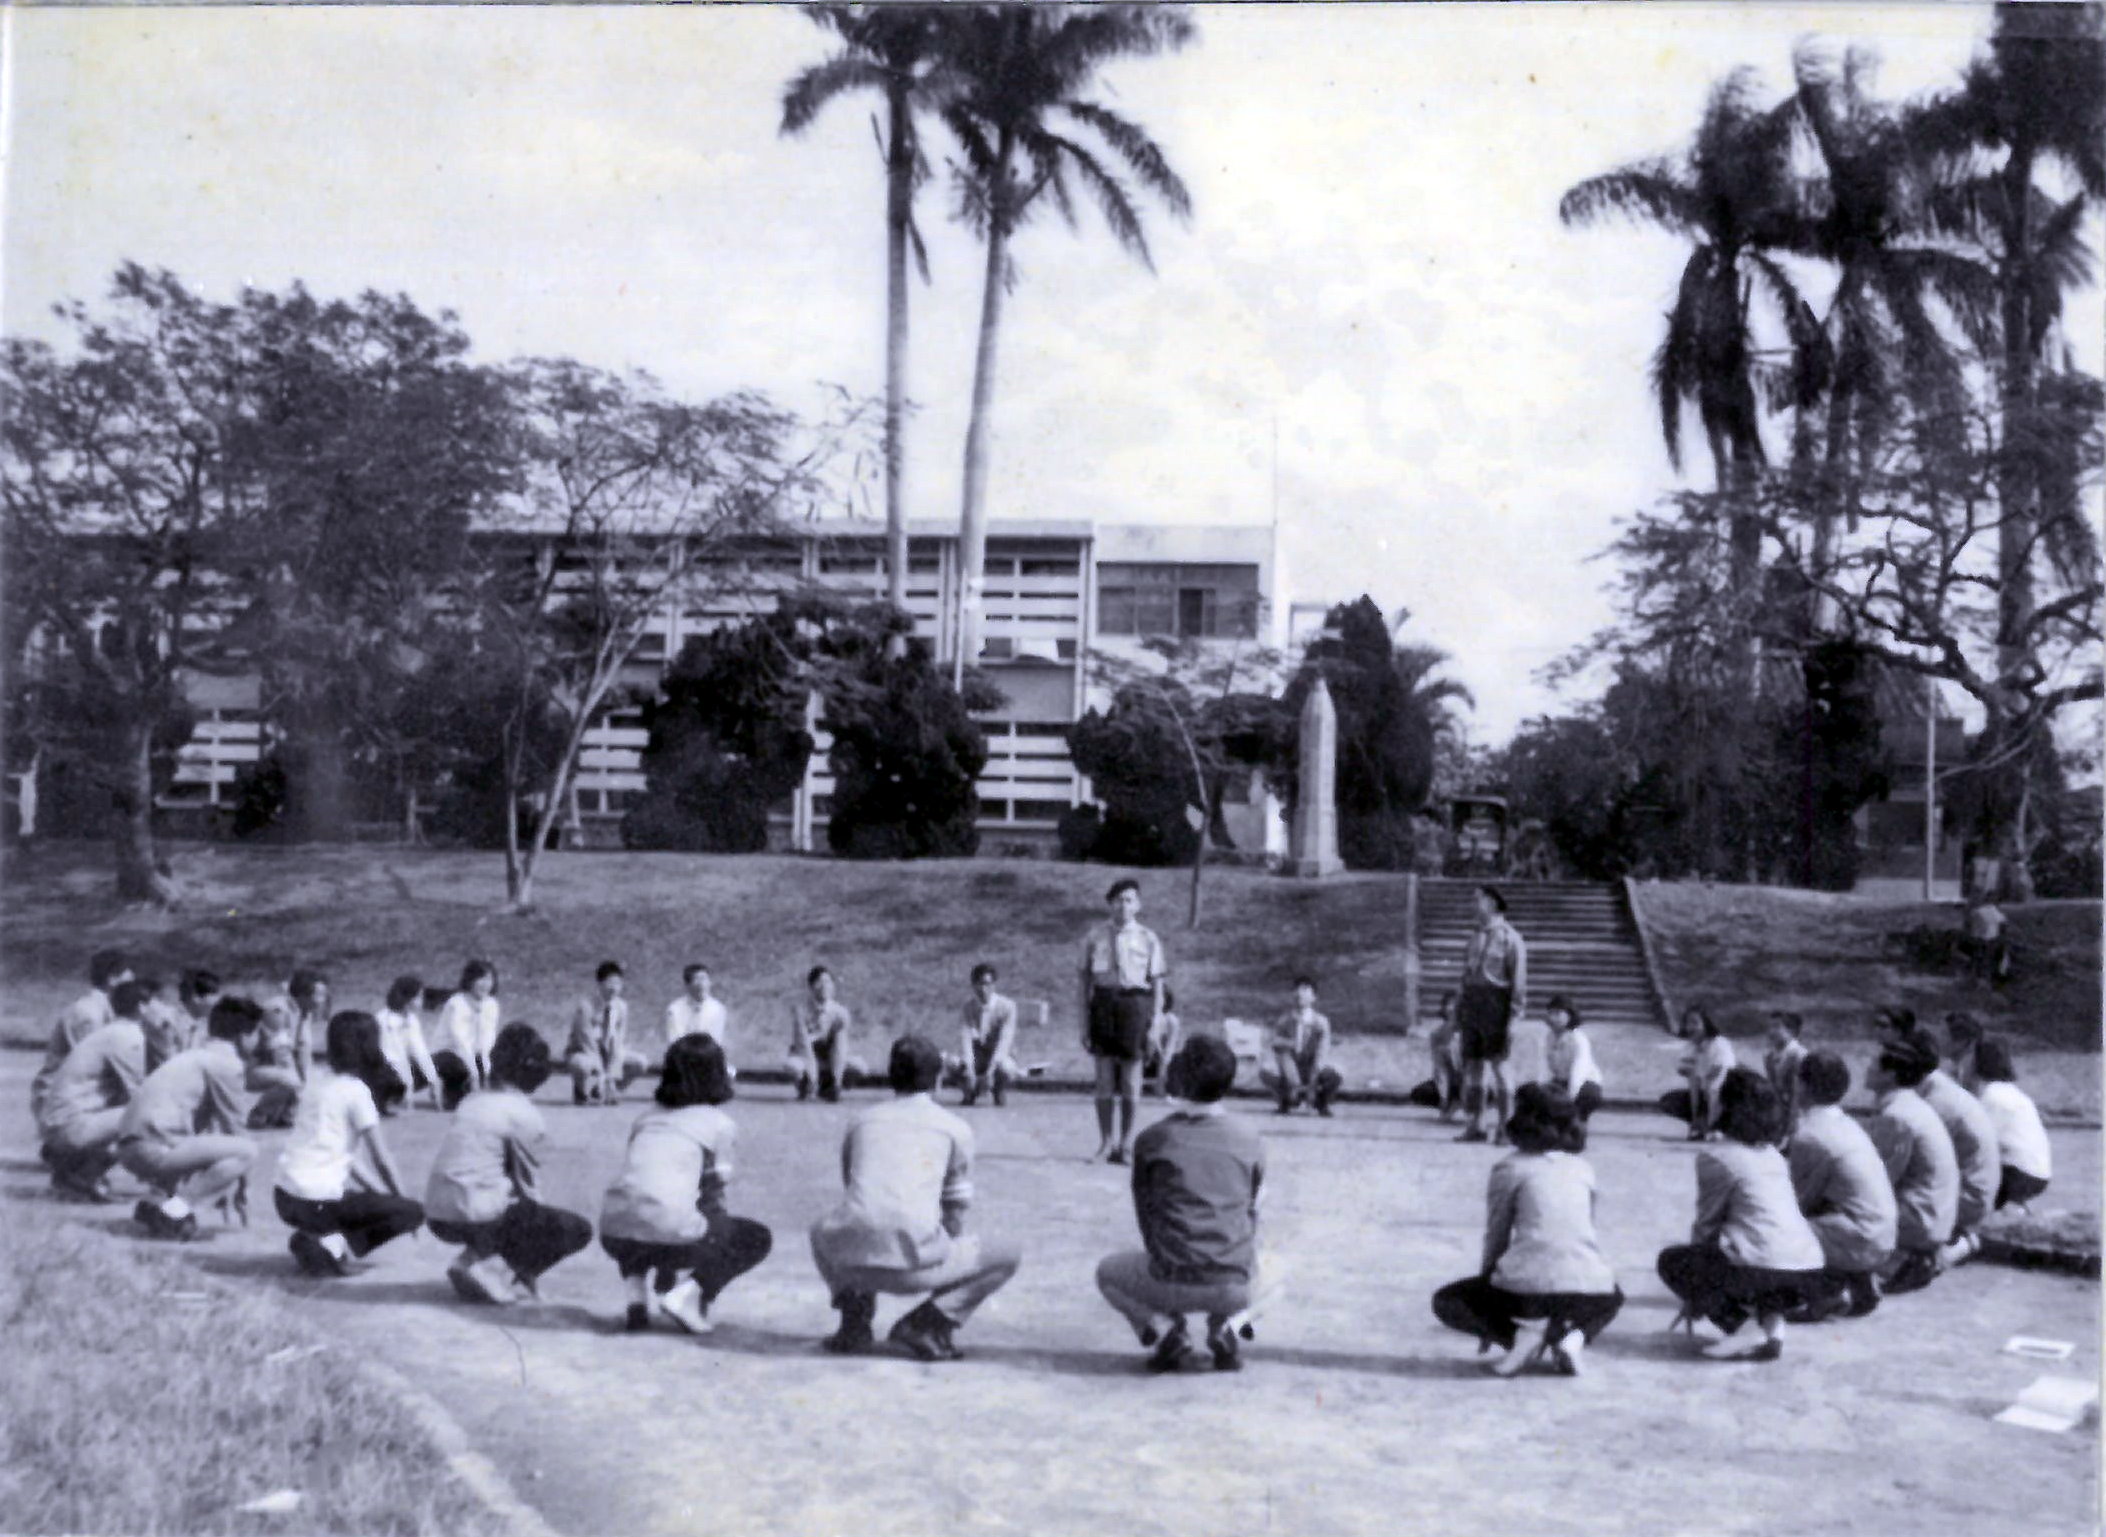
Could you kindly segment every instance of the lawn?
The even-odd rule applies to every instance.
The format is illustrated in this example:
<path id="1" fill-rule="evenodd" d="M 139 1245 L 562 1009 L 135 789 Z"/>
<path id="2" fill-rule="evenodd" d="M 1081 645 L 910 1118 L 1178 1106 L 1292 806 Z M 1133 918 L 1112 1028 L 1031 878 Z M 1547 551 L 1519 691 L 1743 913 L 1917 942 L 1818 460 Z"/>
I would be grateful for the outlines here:
<path id="1" fill-rule="evenodd" d="M 472 1534 L 495 1529 L 409 1412 L 355 1365 L 353 1353 L 324 1345 L 272 1289 L 226 1287 L 169 1253 L 156 1253 L 61 1216 L 48 1202 L 14 1202 L 7 1211 L 7 1242 L 0 1246 L 0 1312 L 6 1367 L 0 1382 L 0 1531 L 250 1535 L 270 1531 L 361 1534 Z M 282 1491 L 300 1495 L 296 1509 L 279 1515 L 242 1513 L 239 1505 Z"/>
<path id="2" fill-rule="evenodd" d="M 1043 861 L 976 860 L 874 865 L 797 856 L 558 853 L 545 861 L 534 913 L 505 912 L 498 855 L 378 847 L 268 848 L 196 844 L 176 854 L 187 900 L 175 913 L 112 910 L 101 850 L 62 846 L 13 855 L 0 931 L 0 1037 L 32 1043 L 80 985 L 90 951 L 121 944 L 152 965 L 210 964 L 243 988 L 272 988 L 297 964 L 321 964 L 341 1005 L 373 1007 L 398 972 L 449 982 L 469 955 L 486 955 L 501 967 L 506 1013 L 558 1034 L 600 959 L 621 959 L 646 1041 L 688 960 L 707 961 L 733 1014 L 732 1058 L 747 1069 L 780 1066 L 789 1010 L 812 963 L 833 966 L 873 1066 L 890 1036 L 917 1028 L 950 1042 L 972 963 L 992 959 L 1024 1008 L 1020 1058 L 1066 1080 L 1087 1074 L 1076 1021 L 1075 949 L 1116 870 Z M 1897 996 L 1934 1018 L 1946 1007 L 1975 1006 L 2022 1043 L 2022 1070 L 2048 1110 L 2098 1116 L 2098 904 L 2047 904 L 2014 915 L 2023 972 L 2008 997 L 1909 969 L 1889 938 L 1919 923 L 1953 920 L 1949 910 L 1872 906 L 1765 888 L 1642 887 L 1672 997 L 1720 1006 L 1745 1055 L 1759 1055 L 1762 1015 L 1771 1007 L 1802 1008 L 1815 1036 L 1861 1060 L 1871 1005 Z M 1145 919 L 1163 935 L 1186 1024 L 1266 1019 L 1283 1007 L 1295 973 L 1319 975 L 1349 1088 L 1397 1090 L 1426 1076 L 1423 1031 L 1404 1032 L 1401 878 L 1358 874 L 1305 884 L 1244 868 L 1208 871 L 1201 928 L 1185 927 L 1186 873 L 1142 870 Z M 1663 1033 L 1602 1031 L 1596 1043 L 1613 1096 L 1649 1098 L 1674 1085 L 1674 1046 Z M 1539 1027 L 1520 1031 L 1517 1067 L 1540 1057 Z"/>

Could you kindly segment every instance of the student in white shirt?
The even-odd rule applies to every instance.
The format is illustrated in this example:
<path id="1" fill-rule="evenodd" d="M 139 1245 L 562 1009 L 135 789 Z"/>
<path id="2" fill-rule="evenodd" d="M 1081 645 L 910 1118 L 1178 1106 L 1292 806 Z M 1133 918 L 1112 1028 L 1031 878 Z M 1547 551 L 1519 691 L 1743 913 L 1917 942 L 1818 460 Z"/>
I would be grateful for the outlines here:
<path id="1" fill-rule="evenodd" d="M 734 1096 L 733 1080 L 718 1042 L 701 1033 L 682 1037 L 669 1048 L 653 1105 L 633 1125 L 619 1178 L 605 1193 L 600 1220 L 601 1247 L 617 1263 L 628 1289 L 627 1329 L 642 1332 L 650 1323 L 654 1271 L 658 1309 L 687 1333 L 702 1334 L 714 1328 L 709 1310 L 726 1285 L 760 1264 L 772 1250 L 772 1232 L 761 1223 L 729 1214 L 725 1198 L 734 1165 L 736 1127 L 721 1107 Z"/>
<path id="2" fill-rule="evenodd" d="M 278 1215 L 294 1230 L 289 1248 L 304 1273 L 324 1277 L 348 1275 L 351 1261 L 422 1225 L 423 1207 L 404 1196 L 401 1178 L 381 1135 L 379 1104 L 400 1095 L 404 1087 L 380 1051 L 378 1023 L 363 1011 L 346 1011 L 333 1016 L 326 1029 L 326 1065 L 301 1095 L 293 1130 L 279 1159 L 273 1196 Z"/>
<path id="3" fill-rule="evenodd" d="M 669 1048 L 676 1041 L 694 1033 L 706 1035 L 728 1050 L 728 1012 L 725 1005 L 714 996 L 711 973 L 705 964 L 691 962 L 681 971 L 685 994 L 672 1000 L 665 1011 L 664 1028 L 665 1045 Z"/>
<path id="4" fill-rule="evenodd" d="M 1598 1064 L 1578 1006 L 1562 995 L 1554 996 L 1545 1007 L 1545 1019 L 1551 1037 L 1547 1052 L 1548 1083 L 1567 1097 L 1583 1126 L 1599 1106 L 1604 1094 L 1604 1077 Z"/>
<path id="5" fill-rule="evenodd" d="M 842 1157 L 844 1200 L 810 1229 L 813 1258 L 841 1316 L 837 1332 L 824 1343 L 834 1353 L 857 1353 L 872 1346 L 877 1294 L 924 1295 L 926 1299 L 894 1324 L 888 1338 L 924 1361 L 956 1360 L 960 1355 L 952 1336 L 984 1301 L 1012 1278 L 1021 1262 L 1020 1250 L 966 1233 L 965 1216 L 973 1198 L 973 1132 L 965 1122 L 930 1098 L 943 1069 L 941 1050 L 922 1036 L 909 1034 L 894 1041 L 887 1070 L 894 1097 L 857 1115 L 845 1134 Z"/>
<path id="6" fill-rule="evenodd" d="M 74 1047 L 116 1018 L 110 1007 L 110 996 L 116 987 L 132 979 L 132 968 L 122 952 L 108 948 L 93 955 L 89 968 L 90 990 L 64 1009 L 51 1029 L 45 1057 L 31 1084 L 32 1119 L 41 1119 L 48 1086 Z"/>
<path id="7" fill-rule="evenodd" d="M 1721 1109 L 1721 1090 L 1726 1078 L 1736 1065 L 1735 1049 L 1703 1007 L 1693 1005 L 1684 1012 L 1680 1033 L 1687 1043 L 1678 1066 L 1687 1086 L 1662 1096 L 1657 1104 L 1662 1112 L 1689 1123 L 1688 1140 L 1702 1141 L 1716 1136 Z"/>
<path id="8" fill-rule="evenodd" d="M 424 1090 L 431 1109 L 442 1109 L 441 1075 L 426 1041 L 417 1007 L 425 991 L 420 977 L 403 974 L 391 984 L 382 1010 L 375 1016 L 379 1027 L 382 1053 L 410 1091 Z"/>
<path id="9" fill-rule="evenodd" d="M 2015 1203 L 2023 1209 L 2048 1188 L 2052 1175 L 2052 1154 L 2047 1134 L 2034 1101 L 2017 1086 L 2009 1049 L 2003 1041 L 1989 1037 L 1974 1047 L 1972 1077 L 1978 1083 L 1977 1095 L 1994 1128 L 2002 1166 L 2001 1182 L 1995 1198 L 1995 1210 Z"/>
<path id="10" fill-rule="evenodd" d="M 489 1055 L 501 1026 L 501 1007 L 496 996 L 498 977 L 496 969 L 488 960 L 473 958 L 465 964 L 457 991 L 446 1001 L 437 1024 L 443 1048 L 434 1056 L 443 1081 L 445 1107 L 452 1110 L 469 1091 L 488 1086 Z"/>
<path id="11" fill-rule="evenodd" d="M 983 1090 L 991 1092 L 995 1106 L 1005 1105 L 1008 1088 L 1019 1075 L 1013 1052 L 1019 1022 L 1015 1002 L 997 991 L 998 972 L 994 966 L 984 962 L 974 965 L 970 974 L 970 995 L 963 1006 L 960 1065 L 963 1088 L 962 1103 L 970 1108 Z"/>
<path id="12" fill-rule="evenodd" d="M 618 962 L 610 960 L 600 963 L 595 972 L 596 995 L 580 1000 L 574 1010 L 564 1062 L 573 1079 L 573 1102 L 577 1104 L 619 1104 L 623 1090 L 649 1067 L 644 1056 L 627 1045 L 628 1005 L 624 996 L 625 976 Z"/>

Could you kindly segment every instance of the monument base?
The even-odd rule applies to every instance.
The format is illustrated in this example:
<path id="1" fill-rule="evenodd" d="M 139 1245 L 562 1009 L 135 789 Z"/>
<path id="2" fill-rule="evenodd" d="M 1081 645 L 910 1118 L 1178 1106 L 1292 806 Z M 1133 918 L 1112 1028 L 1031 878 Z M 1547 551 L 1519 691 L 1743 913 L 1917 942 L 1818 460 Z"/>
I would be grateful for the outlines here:
<path id="1" fill-rule="evenodd" d="M 1291 867 L 1292 874 L 1299 879 L 1321 878 L 1343 873 L 1345 867 L 1341 859 L 1334 856 L 1327 858 L 1298 858 L 1293 861 Z"/>

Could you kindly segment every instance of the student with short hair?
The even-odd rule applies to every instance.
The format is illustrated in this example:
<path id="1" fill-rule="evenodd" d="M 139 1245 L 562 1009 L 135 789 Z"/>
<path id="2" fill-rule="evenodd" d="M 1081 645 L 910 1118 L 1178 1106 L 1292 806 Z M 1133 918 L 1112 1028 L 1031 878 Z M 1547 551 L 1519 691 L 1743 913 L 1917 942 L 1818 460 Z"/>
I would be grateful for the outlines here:
<path id="1" fill-rule="evenodd" d="M 1137 922 L 1142 903 L 1138 882 L 1120 877 L 1106 891 L 1109 921 L 1088 930 L 1081 950 L 1080 985 L 1083 1022 L 1082 1044 L 1095 1061 L 1095 1110 L 1101 1139 L 1094 1157 L 1121 1165 L 1127 1161 L 1137 1118 L 1140 1071 L 1150 1034 L 1158 1027 L 1164 1010 L 1165 951 L 1156 933 Z"/>
<path id="2" fill-rule="evenodd" d="M 2023 1209 L 2048 1188 L 2052 1175 L 2052 1152 L 2046 1131 L 2034 1101 L 2017 1086 L 2010 1051 L 2001 1039 L 1983 1038 L 1973 1047 L 1971 1076 L 1978 1085 L 1978 1097 L 1995 1130 L 2002 1171 L 1994 1208 L 2000 1210 L 2013 1203 Z"/>
<path id="3" fill-rule="evenodd" d="M 1963 1263 L 1980 1253 L 1979 1226 L 1994 1209 L 2003 1176 L 1996 1126 L 1978 1099 L 1940 1065 L 1924 1081 L 1917 1092 L 1938 1116 L 1952 1141 L 1961 1176 L 1960 1198 L 1956 1209 L 1953 1236 L 1943 1252 L 1940 1263 L 1949 1266 Z"/>
<path id="4" fill-rule="evenodd" d="M 259 1150 L 253 1141 L 240 1135 L 246 1111 L 244 1055 L 252 1049 L 264 1026 L 263 1008 L 244 997 L 219 997 L 210 1012 L 204 1043 L 183 1051 L 149 1073 L 126 1108 L 115 1145 L 118 1162 L 152 1192 L 134 1206 L 134 1219 L 150 1238 L 186 1242 L 199 1236 L 197 1208 L 217 1203 L 223 1221 L 247 1223 L 246 1178 Z"/>
<path id="5" fill-rule="evenodd" d="M 132 979 L 132 969 L 123 951 L 107 948 L 92 955 L 88 970 L 90 989 L 67 1007 L 55 1021 L 48 1039 L 45 1057 L 33 1079 L 31 1089 L 32 1117 L 40 1122 L 50 1083 L 71 1051 L 87 1037 L 116 1020 L 110 1006 L 110 994 L 119 985 Z"/>
<path id="6" fill-rule="evenodd" d="M 665 1012 L 664 1025 L 665 1044 L 669 1048 L 676 1041 L 692 1034 L 708 1035 L 728 1050 L 728 1013 L 725 1005 L 713 995 L 711 974 L 706 964 L 690 963 L 682 969 L 683 995 L 672 999 Z"/>
<path id="7" fill-rule="evenodd" d="M 423 1207 L 402 1194 L 402 1181 L 381 1133 L 380 1106 L 406 1090 L 380 1050 L 378 1022 L 364 1011 L 342 1011 L 332 1017 L 325 1030 L 325 1068 L 299 1097 L 297 1118 L 279 1158 L 273 1195 L 278 1215 L 293 1231 L 289 1247 L 301 1271 L 314 1277 L 339 1277 L 349 1274 L 351 1261 L 422 1225 Z"/>
<path id="8" fill-rule="evenodd" d="M 1294 1005 L 1274 1022 L 1270 1044 L 1274 1065 L 1260 1075 L 1265 1086 L 1273 1092 L 1278 1114 L 1288 1114 L 1301 1103 L 1308 1102 L 1321 1117 L 1330 1118 L 1332 1101 L 1342 1085 L 1342 1075 L 1328 1064 L 1333 1032 L 1329 1019 L 1315 1008 L 1319 989 L 1313 978 L 1305 975 L 1294 978 Z"/>
<path id="9" fill-rule="evenodd" d="M 55 1191 L 69 1198 L 99 1203 L 109 1198 L 104 1179 L 117 1160 L 116 1145 L 125 1111 L 147 1075 L 147 1040 L 142 1018 L 148 990 L 135 979 L 116 984 L 108 1000 L 113 1021 L 87 1036 L 69 1052 L 48 1086 L 38 1128 Z"/>
<path id="10" fill-rule="evenodd" d="M 1782 1105 L 1783 1129 L 1782 1140 L 1788 1143 L 1800 1117 L 1802 1082 L 1800 1069 L 1809 1052 L 1803 1041 L 1803 1017 L 1796 1012 L 1779 1010 L 1770 1013 L 1766 1030 L 1765 1072 Z"/>
<path id="11" fill-rule="evenodd" d="M 248 1123 L 249 1129 L 282 1129 L 293 1125 L 300 1093 L 311 1072 L 314 1039 L 323 1033 L 331 992 L 328 978 L 316 968 L 304 967 L 294 969 L 282 994 L 265 1005 L 265 1026 L 251 1055 L 246 1083 L 255 1096 Z"/>
<path id="12" fill-rule="evenodd" d="M 857 1353 L 872 1346 L 877 1295 L 923 1295 L 925 1300 L 897 1320 L 887 1337 L 924 1361 L 956 1360 L 961 1354 L 953 1337 L 985 1300 L 1012 1278 L 1022 1261 L 1019 1249 L 966 1232 L 965 1219 L 973 1198 L 974 1138 L 970 1126 L 931 1098 L 943 1070 L 940 1050 L 921 1035 L 909 1034 L 894 1041 L 887 1070 L 893 1098 L 858 1113 L 844 1136 L 842 1158 L 844 1200 L 809 1230 L 813 1257 L 841 1320 L 826 1344 L 833 1353 Z"/>
<path id="13" fill-rule="evenodd" d="M 654 1288 L 659 1310 L 687 1333 L 705 1334 L 714 1327 L 709 1311 L 725 1287 L 761 1263 L 772 1250 L 772 1234 L 764 1224 L 729 1214 L 725 1197 L 733 1171 L 737 1128 L 722 1108 L 734 1097 L 734 1083 L 719 1042 L 699 1032 L 681 1037 L 669 1047 L 654 1103 L 632 1126 L 620 1175 L 604 1196 L 600 1220 L 601 1248 L 617 1263 L 628 1290 L 626 1328 L 636 1332 L 649 1328 Z"/>
<path id="14" fill-rule="evenodd" d="M 423 981 L 414 974 L 399 975 L 388 988 L 383 1007 L 375 1016 L 380 1032 L 382 1053 L 411 1093 L 422 1089 L 432 1110 L 443 1109 L 441 1072 L 428 1046 L 418 1009 L 425 992 Z"/>
<path id="15" fill-rule="evenodd" d="M 1547 1349 L 1565 1375 L 1580 1375 L 1585 1347 L 1613 1321 L 1625 1301 L 1613 1270 L 1600 1250 L 1595 1225 L 1597 1194 L 1594 1172 L 1584 1158 L 1586 1119 L 1558 1084 L 1525 1084 L 1518 1091 L 1507 1134 L 1515 1151 L 1494 1166 L 1488 1182 L 1486 1231 L 1479 1274 L 1439 1289 L 1431 1303 L 1440 1322 L 1504 1352 L 1489 1368 L 1500 1376 L 1512 1376 Z"/>
<path id="16" fill-rule="evenodd" d="M 1566 1096 L 1583 1126 L 1603 1101 L 1605 1079 L 1599 1066 L 1578 1005 L 1563 995 L 1556 995 L 1546 1004 L 1544 1017 L 1550 1033 L 1547 1057 L 1550 1085 Z"/>
<path id="17" fill-rule="evenodd" d="M 1458 1036 L 1465 1078 L 1477 1094 L 1458 1142 L 1486 1141 L 1480 1120 L 1487 1102 L 1496 1106 L 1492 1140 L 1502 1141 L 1511 1112 L 1512 1086 L 1509 1065 L 1512 1022 L 1526 1011 L 1527 957 L 1524 939 L 1507 919 L 1508 902 L 1498 888 L 1489 884 L 1476 887 L 1475 900 L 1479 923 L 1466 948 L 1461 987 L 1457 1005 Z"/>
<path id="18" fill-rule="evenodd" d="M 645 1057 L 627 1046 L 628 1005 L 624 996 L 625 976 L 619 963 L 608 959 L 595 968 L 596 995 L 579 1000 L 574 1010 L 564 1060 L 573 1080 L 573 1104 L 619 1104 L 623 1090 L 649 1067 Z"/>
<path id="19" fill-rule="evenodd" d="M 178 981 L 178 1004 L 189 1017 L 185 1049 L 202 1044 L 209 1038 L 209 1024 L 212 1011 L 223 993 L 223 981 L 217 973 L 206 967 L 185 968 Z"/>
<path id="20" fill-rule="evenodd" d="M 1911 1031 L 1888 1040 L 1866 1080 L 1876 1099 L 1877 1112 L 1866 1128 L 1880 1154 L 1897 1200 L 1897 1234 L 1894 1252 L 1880 1274 L 1883 1289 L 1891 1295 L 1923 1289 L 1937 1276 L 1943 1248 L 1951 1238 L 1960 1200 L 1961 1178 L 1957 1154 L 1944 1123 L 1917 1090 L 1937 1067 L 1937 1051 Z"/>
<path id="21" fill-rule="evenodd" d="M 1782 1106 L 1767 1079 L 1748 1069 L 1734 1068 L 1721 1085 L 1718 1127 L 1722 1140 L 1697 1152 L 1698 1204 L 1690 1242 L 1663 1250 L 1656 1261 L 1659 1278 L 1682 1303 L 1686 1318 L 1707 1318 L 1724 1336 L 1703 1349 L 1707 1358 L 1773 1361 L 1782 1357 L 1786 1315 L 1818 1293 L 1825 1259 L 1821 1243 L 1799 1208 L 1787 1163 L 1776 1145 Z M 1753 1314 L 1761 1337 L 1751 1346 L 1742 1330 Z"/>
<path id="22" fill-rule="evenodd" d="M 970 994 L 964 1005 L 960 1042 L 963 1085 L 962 1103 L 969 1108 L 983 1091 L 990 1092 L 997 1108 L 1005 1104 L 1008 1087 L 1020 1075 L 1013 1055 L 1018 1024 L 1015 1001 L 997 991 L 998 971 L 991 963 L 980 962 L 970 972 Z"/>
<path id="23" fill-rule="evenodd" d="M 1688 1141 L 1702 1141 L 1717 1134 L 1721 1108 L 1721 1091 L 1727 1075 L 1736 1068 L 1736 1056 L 1732 1046 L 1704 1007 L 1692 1005 L 1683 1014 L 1681 1033 L 1687 1044 L 1677 1067 L 1685 1079 L 1685 1088 L 1663 1095 L 1657 1105 L 1662 1112 L 1689 1123 Z"/>
<path id="24" fill-rule="evenodd" d="M 191 1021 L 178 1002 L 178 983 L 162 975 L 150 972 L 134 976 L 143 994 L 140 1017 L 147 1047 L 146 1070 L 149 1074 L 188 1047 Z"/>
<path id="25" fill-rule="evenodd" d="M 1825 1264 L 1821 1294 L 1809 1300 L 1793 1322 L 1819 1322 L 1835 1316 L 1863 1317 L 1877 1308 L 1880 1298 L 1876 1277 L 1893 1252 L 1897 1239 L 1898 1205 L 1882 1158 L 1869 1133 L 1841 1107 L 1852 1083 L 1849 1067 L 1839 1056 L 1823 1050 L 1805 1053 L 1799 1065 L 1801 1115 L 1786 1154 L 1796 1198 L 1822 1246 Z"/>
<path id="26" fill-rule="evenodd" d="M 433 1056 L 441 1078 L 444 1109 L 455 1109 L 468 1093 L 487 1086 L 490 1054 L 501 1026 L 501 1004 L 497 996 L 499 981 L 497 969 L 490 961 L 477 957 L 465 962 L 456 991 L 445 1000 L 437 1026 L 441 1047 Z"/>
<path id="27" fill-rule="evenodd" d="M 829 967 L 820 963 L 807 972 L 806 994 L 793 1008 L 792 1033 L 787 1060 L 799 1102 L 810 1098 L 816 1089 L 820 1101 L 836 1103 L 857 1067 L 850 1055 L 853 1020 L 849 1009 L 836 998 L 836 981 Z"/>
<path id="28" fill-rule="evenodd" d="M 464 1300 L 504 1305 L 539 1296 L 539 1276 L 592 1241 L 592 1224 L 582 1216 L 541 1203 L 538 1176 L 547 1126 L 531 1098 L 554 1071 L 549 1046 L 532 1026 L 517 1021 L 503 1027 L 491 1051 L 490 1087 L 462 1100 L 433 1163 L 423 1200 L 427 1224 L 434 1238 L 462 1249 L 447 1271 L 448 1282 Z"/>
<path id="29" fill-rule="evenodd" d="M 1262 1277 L 1257 1245 L 1257 1211 L 1265 1173 L 1263 1146 L 1257 1135 L 1222 1103 L 1236 1076 L 1236 1058 L 1225 1040 L 1205 1035 L 1189 1038 L 1171 1065 L 1171 1094 L 1183 1103 L 1143 1132 L 1134 1147 L 1131 1194 L 1144 1248 L 1108 1256 L 1097 1268 L 1097 1285 L 1105 1300 L 1129 1322 L 1143 1346 L 1154 1346 L 1147 1368 L 1157 1373 L 1179 1370 L 1193 1355 L 1186 1315 L 1205 1315 L 1208 1347 L 1217 1370 L 1240 1369 L 1240 1322 L 1256 1308 L 1271 1281 Z"/>

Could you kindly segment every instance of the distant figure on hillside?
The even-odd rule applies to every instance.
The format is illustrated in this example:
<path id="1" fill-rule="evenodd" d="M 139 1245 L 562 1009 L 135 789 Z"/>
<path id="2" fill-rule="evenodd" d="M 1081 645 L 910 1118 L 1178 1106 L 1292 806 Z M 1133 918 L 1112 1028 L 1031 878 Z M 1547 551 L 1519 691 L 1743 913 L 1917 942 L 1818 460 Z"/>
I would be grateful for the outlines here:
<path id="1" fill-rule="evenodd" d="M 793 1007 L 792 1032 L 787 1062 L 793 1077 L 797 1100 L 807 1100 L 815 1090 L 822 1101 L 835 1102 L 862 1067 L 851 1055 L 852 1017 L 847 1007 L 836 999 L 836 980 L 828 967 L 816 964 L 807 975 L 807 995 Z"/>
<path id="2" fill-rule="evenodd" d="M 1487 1137 L 1480 1123 L 1487 1100 L 1495 1106 L 1494 1142 L 1504 1143 L 1512 1106 L 1512 1086 L 1507 1066 L 1513 1020 L 1526 1009 L 1526 947 L 1521 935 L 1506 919 L 1507 901 L 1496 887 L 1483 884 L 1475 893 L 1479 924 L 1466 949 L 1457 1013 L 1463 1069 L 1479 1095 L 1459 1142 L 1484 1142 Z"/>
<path id="3" fill-rule="evenodd" d="M 1985 895 L 1977 893 L 1965 911 L 1963 944 L 1975 975 L 1993 986 L 1999 986 L 2009 980 L 2011 973 L 2010 947 L 2004 935 L 2008 920 L 2000 908 Z"/>
<path id="4" fill-rule="evenodd" d="M 1137 922 L 1142 903 L 1138 882 L 1122 877 L 1106 891 L 1110 921 L 1091 928 L 1082 945 L 1080 975 L 1084 1046 L 1096 1063 L 1095 1106 L 1101 1139 L 1095 1157 L 1119 1164 L 1127 1162 L 1137 1117 L 1140 1073 L 1149 1038 L 1164 1014 L 1165 952 L 1157 934 Z"/>

